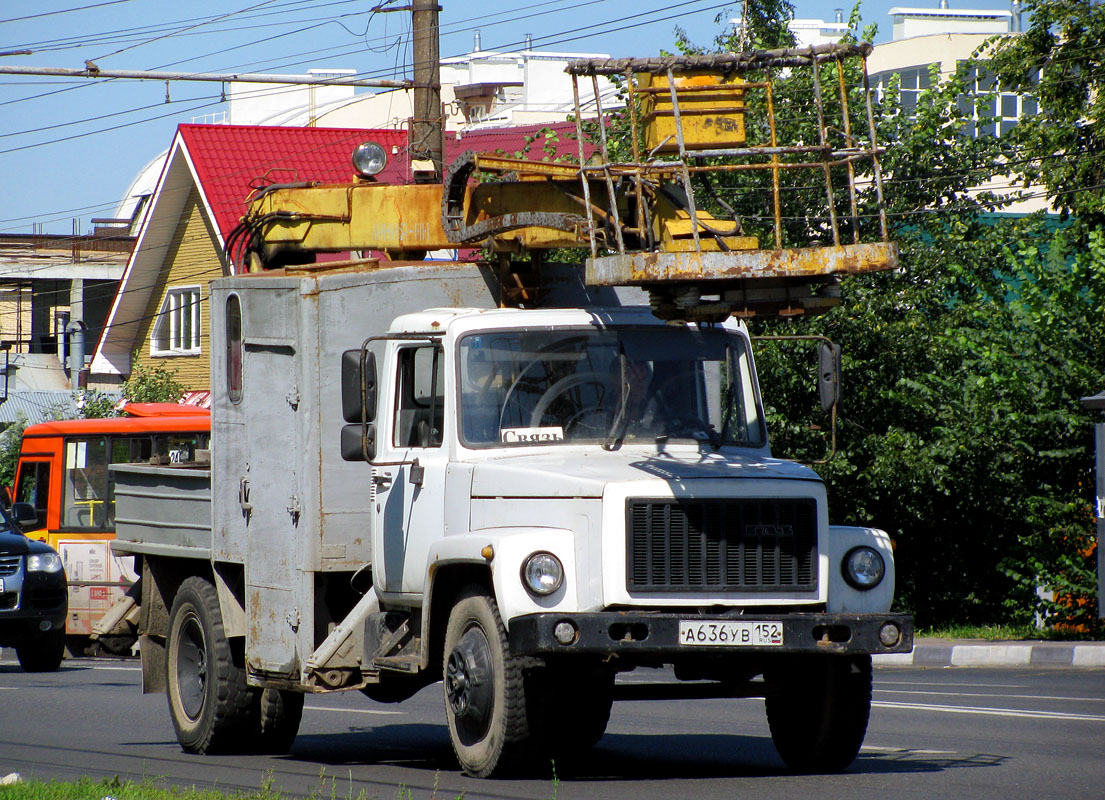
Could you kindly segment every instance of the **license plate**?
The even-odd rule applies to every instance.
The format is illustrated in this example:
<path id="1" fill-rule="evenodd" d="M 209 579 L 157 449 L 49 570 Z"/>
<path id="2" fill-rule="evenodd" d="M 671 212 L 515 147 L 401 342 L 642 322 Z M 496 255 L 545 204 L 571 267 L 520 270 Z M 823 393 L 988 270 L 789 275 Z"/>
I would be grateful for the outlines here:
<path id="1" fill-rule="evenodd" d="M 783 646 L 783 627 L 780 621 L 713 621 L 679 620 L 679 644 L 686 646 L 721 646 L 728 647 Z"/>
<path id="2" fill-rule="evenodd" d="M 5 589 L 4 588 L 4 579 L 0 577 L 0 593 L 4 593 Z"/>

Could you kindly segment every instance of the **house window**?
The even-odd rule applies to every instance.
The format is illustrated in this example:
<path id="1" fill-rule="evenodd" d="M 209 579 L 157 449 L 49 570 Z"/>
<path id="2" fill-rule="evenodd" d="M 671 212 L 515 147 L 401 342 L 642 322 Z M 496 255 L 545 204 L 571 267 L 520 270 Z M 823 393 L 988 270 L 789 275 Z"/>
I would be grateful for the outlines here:
<path id="1" fill-rule="evenodd" d="M 155 323 L 151 339 L 151 352 L 155 355 L 189 354 L 200 352 L 200 309 L 201 295 L 199 286 L 169 289 Z"/>

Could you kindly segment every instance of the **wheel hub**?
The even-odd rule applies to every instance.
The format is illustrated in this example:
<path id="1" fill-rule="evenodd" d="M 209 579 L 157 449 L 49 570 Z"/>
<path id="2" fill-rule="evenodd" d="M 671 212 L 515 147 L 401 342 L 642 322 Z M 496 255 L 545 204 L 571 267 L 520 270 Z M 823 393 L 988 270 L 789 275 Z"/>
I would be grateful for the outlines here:
<path id="1" fill-rule="evenodd" d="M 449 655 L 445 675 L 445 691 L 450 710 L 458 727 L 471 734 L 479 735 L 486 731 L 490 720 L 494 697 L 494 684 L 490 648 L 483 630 L 471 627 L 461 638 Z"/>

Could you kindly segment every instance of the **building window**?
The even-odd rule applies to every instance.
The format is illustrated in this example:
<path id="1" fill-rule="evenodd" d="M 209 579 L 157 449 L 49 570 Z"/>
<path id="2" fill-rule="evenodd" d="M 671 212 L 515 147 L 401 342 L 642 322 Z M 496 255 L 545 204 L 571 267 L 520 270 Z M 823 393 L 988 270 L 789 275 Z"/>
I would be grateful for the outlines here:
<path id="1" fill-rule="evenodd" d="M 158 355 L 191 354 L 200 353 L 200 309 L 201 295 L 199 286 L 169 289 L 155 323 L 151 339 L 151 354 Z"/>

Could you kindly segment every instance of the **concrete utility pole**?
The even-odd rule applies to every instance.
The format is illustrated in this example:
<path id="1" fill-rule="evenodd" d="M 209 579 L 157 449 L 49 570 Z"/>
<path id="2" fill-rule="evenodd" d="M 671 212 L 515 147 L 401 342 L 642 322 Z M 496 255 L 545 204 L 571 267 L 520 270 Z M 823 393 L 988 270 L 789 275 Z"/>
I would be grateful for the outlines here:
<path id="1" fill-rule="evenodd" d="M 1094 509 L 1097 527 L 1098 605 L 1098 616 L 1105 619 L 1105 416 L 1102 420 L 1095 424 L 1096 479 Z M 1082 398 L 1081 403 L 1086 409 L 1100 412 L 1105 415 L 1105 391 L 1097 395 Z"/>
<path id="2" fill-rule="evenodd" d="M 416 179 L 438 183 L 442 181 L 443 172 L 444 144 L 443 138 L 444 128 L 441 100 L 440 66 L 439 19 L 440 5 L 434 0 L 413 0 L 410 7 L 412 14 L 413 67 L 413 116 L 411 122 L 411 160 L 424 160 L 433 162 L 433 174 L 416 175 Z"/>

